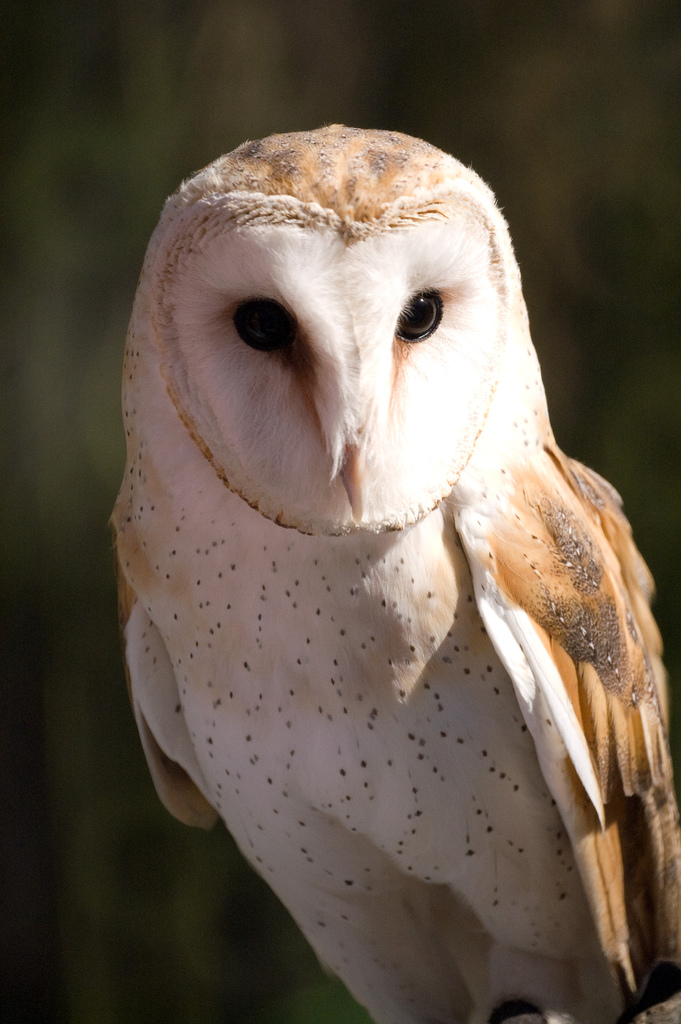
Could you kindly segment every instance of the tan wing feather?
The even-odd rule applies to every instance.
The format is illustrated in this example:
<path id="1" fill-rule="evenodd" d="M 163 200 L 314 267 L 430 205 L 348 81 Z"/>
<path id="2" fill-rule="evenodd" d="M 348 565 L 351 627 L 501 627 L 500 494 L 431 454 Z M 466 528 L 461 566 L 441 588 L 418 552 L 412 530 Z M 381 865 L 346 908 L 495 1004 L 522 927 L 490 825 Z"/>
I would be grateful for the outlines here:
<path id="1" fill-rule="evenodd" d="M 657 957 L 677 958 L 681 952 L 681 839 L 666 732 L 667 702 L 660 636 L 649 607 L 653 581 L 634 543 L 617 493 L 597 475 L 553 448 L 524 470 L 522 483 L 513 497 L 511 517 L 489 540 L 493 558 L 492 572 L 505 598 L 528 613 L 542 643 L 552 655 L 588 744 L 602 792 L 606 814 L 604 830 L 575 772 L 568 772 L 574 799 L 560 811 L 569 817 L 575 849 L 604 950 L 622 980 L 623 989 L 632 991 Z"/>

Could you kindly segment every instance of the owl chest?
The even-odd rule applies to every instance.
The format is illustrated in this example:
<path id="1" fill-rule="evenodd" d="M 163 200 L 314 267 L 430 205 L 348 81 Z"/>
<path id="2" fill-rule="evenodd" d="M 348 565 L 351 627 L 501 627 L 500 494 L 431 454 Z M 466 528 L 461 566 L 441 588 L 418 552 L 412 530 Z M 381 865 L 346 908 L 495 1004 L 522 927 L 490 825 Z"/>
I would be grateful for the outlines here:
<path id="1" fill-rule="evenodd" d="M 531 788 L 544 788 L 511 686 L 484 631 L 473 600 L 467 566 L 453 535 L 447 536 L 439 511 L 422 527 L 397 536 L 309 539 L 273 527 L 256 544 L 237 534 L 233 543 L 196 545 L 183 606 L 169 601 L 162 616 L 187 724 L 214 801 L 227 822 L 251 820 L 252 843 L 271 853 L 311 812 L 364 835 L 421 877 L 444 880 L 466 867 L 467 851 L 489 841 L 489 829 L 522 848 L 516 814 Z"/>

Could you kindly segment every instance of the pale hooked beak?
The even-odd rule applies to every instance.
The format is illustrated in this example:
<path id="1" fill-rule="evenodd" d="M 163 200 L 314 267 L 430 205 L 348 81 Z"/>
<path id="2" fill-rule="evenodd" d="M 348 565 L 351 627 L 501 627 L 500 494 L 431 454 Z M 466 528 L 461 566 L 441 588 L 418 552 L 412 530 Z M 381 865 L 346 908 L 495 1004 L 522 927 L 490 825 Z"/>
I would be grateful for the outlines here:
<path id="1" fill-rule="evenodd" d="M 356 524 L 361 521 L 363 513 L 363 499 L 362 488 L 365 463 L 364 457 L 358 446 L 347 444 L 345 448 L 344 458 L 339 474 L 344 486 L 351 507 L 353 520 Z"/>

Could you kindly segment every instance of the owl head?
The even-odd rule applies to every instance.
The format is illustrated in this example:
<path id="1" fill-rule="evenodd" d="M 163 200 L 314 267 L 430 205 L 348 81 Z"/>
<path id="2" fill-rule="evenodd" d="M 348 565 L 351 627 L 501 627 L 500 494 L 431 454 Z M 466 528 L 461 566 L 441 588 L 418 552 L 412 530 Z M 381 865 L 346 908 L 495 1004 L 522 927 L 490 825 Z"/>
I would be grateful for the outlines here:
<path id="1" fill-rule="evenodd" d="M 506 226 L 485 183 L 456 160 L 424 142 L 396 133 L 332 126 L 315 131 L 274 136 L 241 146 L 192 177 L 168 200 L 149 247 L 131 322 L 132 345 L 147 344 L 174 408 L 199 450 L 225 484 L 268 519 L 303 532 L 330 534 L 400 529 L 424 516 L 453 491 L 480 443 L 494 403 L 505 408 L 515 400 L 511 383 L 500 398 L 500 381 L 524 377 L 518 366 L 532 356 L 517 268 Z"/>

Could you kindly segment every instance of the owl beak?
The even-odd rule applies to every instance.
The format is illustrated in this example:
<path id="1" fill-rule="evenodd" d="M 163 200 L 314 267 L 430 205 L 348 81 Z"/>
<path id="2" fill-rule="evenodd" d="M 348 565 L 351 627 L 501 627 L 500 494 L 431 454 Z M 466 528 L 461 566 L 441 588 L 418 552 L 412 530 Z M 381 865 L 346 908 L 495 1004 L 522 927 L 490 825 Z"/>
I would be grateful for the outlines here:
<path id="1" fill-rule="evenodd" d="M 361 521 L 363 513 L 363 503 L 362 488 L 364 469 L 364 456 L 356 445 L 346 444 L 343 463 L 339 474 L 344 486 L 351 507 L 353 520 L 356 524 Z"/>

